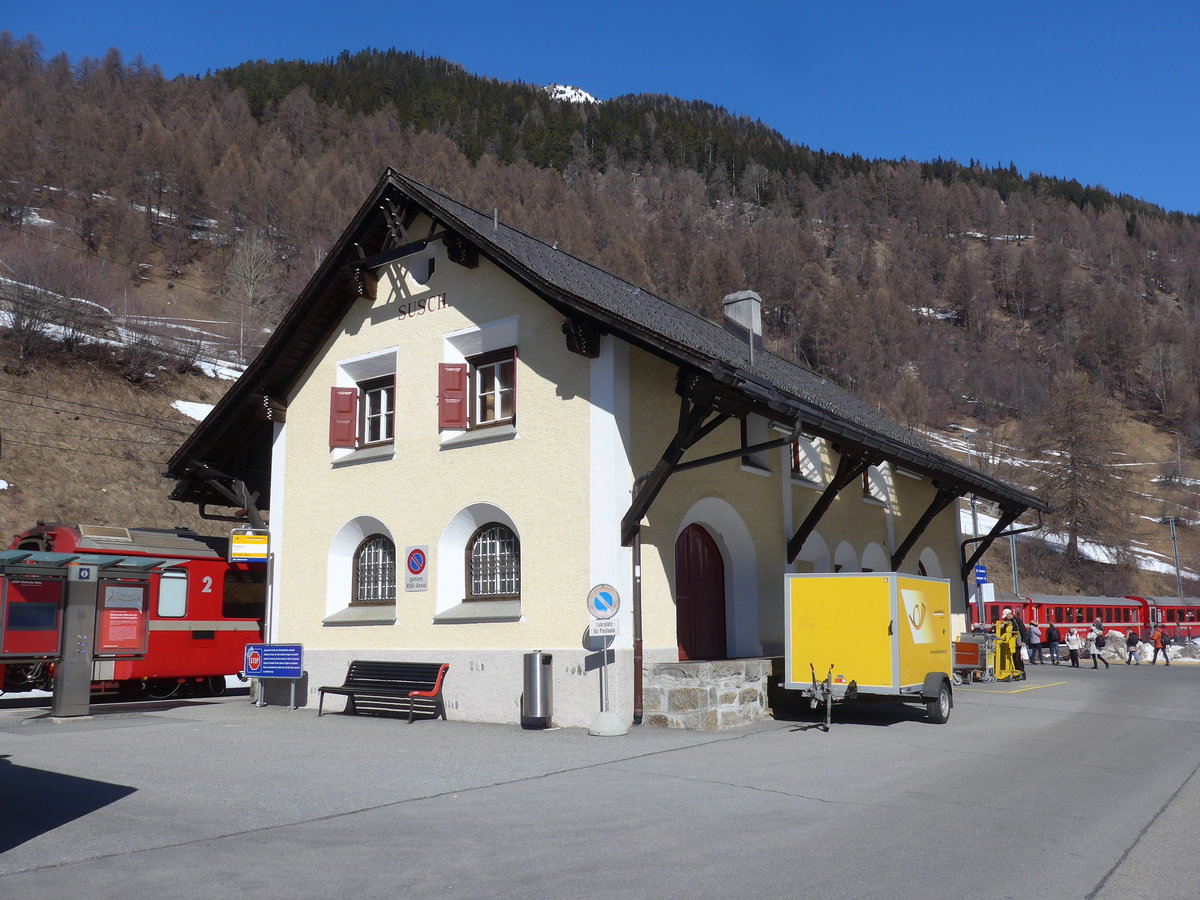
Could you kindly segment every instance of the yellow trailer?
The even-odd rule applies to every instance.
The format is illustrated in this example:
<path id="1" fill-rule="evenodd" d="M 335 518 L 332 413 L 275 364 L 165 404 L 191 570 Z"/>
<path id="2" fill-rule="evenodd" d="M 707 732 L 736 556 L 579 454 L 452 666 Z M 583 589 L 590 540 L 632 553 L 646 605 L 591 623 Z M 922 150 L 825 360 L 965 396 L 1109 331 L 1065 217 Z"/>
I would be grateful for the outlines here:
<path id="1" fill-rule="evenodd" d="M 826 730 L 832 703 L 855 699 L 886 699 L 925 705 L 931 722 L 946 723 L 953 705 L 951 678 L 953 665 L 949 581 L 894 573 L 840 573 L 836 574 L 787 574 L 785 590 L 786 641 L 784 687 L 811 697 L 813 708 L 824 702 Z"/>

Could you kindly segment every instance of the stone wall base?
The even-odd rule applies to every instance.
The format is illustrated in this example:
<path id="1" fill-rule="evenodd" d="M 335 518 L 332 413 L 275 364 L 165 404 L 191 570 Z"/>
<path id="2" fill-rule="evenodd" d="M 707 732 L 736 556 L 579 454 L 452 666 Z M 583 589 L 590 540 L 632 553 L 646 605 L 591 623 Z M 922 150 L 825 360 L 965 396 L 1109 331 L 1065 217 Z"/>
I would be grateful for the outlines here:
<path id="1" fill-rule="evenodd" d="M 648 665 L 643 670 L 643 722 L 650 725 L 701 731 L 714 731 L 746 725 L 769 717 L 768 687 L 771 679 L 773 660 L 767 657 L 735 660 L 673 662 Z"/>

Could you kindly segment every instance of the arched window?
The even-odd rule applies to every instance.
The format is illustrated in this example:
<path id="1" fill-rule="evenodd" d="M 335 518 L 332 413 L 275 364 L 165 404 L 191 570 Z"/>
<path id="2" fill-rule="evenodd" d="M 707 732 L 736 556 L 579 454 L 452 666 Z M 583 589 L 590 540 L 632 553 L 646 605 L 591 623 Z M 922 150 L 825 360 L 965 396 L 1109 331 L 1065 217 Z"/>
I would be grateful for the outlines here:
<path id="1" fill-rule="evenodd" d="M 396 599 L 396 579 L 395 546 L 389 538 L 380 534 L 372 534 L 361 542 L 355 552 L 353 566 L 353 591 L 351 601 L 352 605 L 375 605 L 394 604 Z"/>
<path id="2" fill-rule="evenodd" d="M 467 545 L 466 576 L 467 600 L 515 599 L 520 595 L 520 544 L 513 530 L 501 523 L 492 522 L 481 526 L 472 536 Z"/>

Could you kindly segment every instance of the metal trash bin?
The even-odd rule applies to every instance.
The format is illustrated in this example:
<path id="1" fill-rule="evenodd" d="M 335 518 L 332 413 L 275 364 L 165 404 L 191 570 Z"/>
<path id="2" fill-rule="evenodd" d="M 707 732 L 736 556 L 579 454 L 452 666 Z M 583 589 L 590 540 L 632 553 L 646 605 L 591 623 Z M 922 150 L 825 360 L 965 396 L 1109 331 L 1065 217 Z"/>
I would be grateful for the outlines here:
<path id="1" fill-rule="evenodd" d="M 523 728 L 545 728 L 550 726 L 553 709 L 552 654 L 536 651 L 524 654 L 523 665 L 523 691 L 521 701 L 521 724 Z"/>

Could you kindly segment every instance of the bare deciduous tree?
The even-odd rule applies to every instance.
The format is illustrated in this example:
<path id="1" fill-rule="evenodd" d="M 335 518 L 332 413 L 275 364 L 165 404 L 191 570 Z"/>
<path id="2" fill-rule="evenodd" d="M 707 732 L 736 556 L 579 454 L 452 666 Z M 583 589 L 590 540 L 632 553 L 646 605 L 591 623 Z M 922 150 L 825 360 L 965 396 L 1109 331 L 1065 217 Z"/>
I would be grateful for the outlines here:
<path id="1" fill-rule="evenodd" d="M 1063 530 L 1066 537 L 1065 551 L 1068 562 L 1076 562 L 1082 558 L 1080 543 L 1090 539 L 1117 549 L 1118 557 L 1128 553 L 1128 532 L 1129 498 L 1117 465 L 1122 461 L 1121 448 L 1111 426 L 1115 418 L 1115 406 L 1108 397 L 1098 392 L 1082 370 L 1072 369 L 1056 378 L 1053 392 L 1044 415 L 1030 422 L 1026 432 L 1026 444 L 1036 468 L 1035 479 L 1038 493 L 1051 507 L 1050 522 Z"/>

